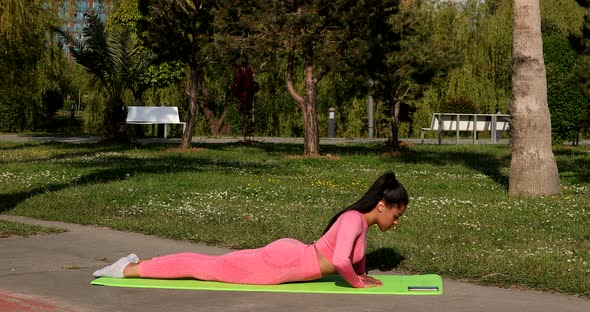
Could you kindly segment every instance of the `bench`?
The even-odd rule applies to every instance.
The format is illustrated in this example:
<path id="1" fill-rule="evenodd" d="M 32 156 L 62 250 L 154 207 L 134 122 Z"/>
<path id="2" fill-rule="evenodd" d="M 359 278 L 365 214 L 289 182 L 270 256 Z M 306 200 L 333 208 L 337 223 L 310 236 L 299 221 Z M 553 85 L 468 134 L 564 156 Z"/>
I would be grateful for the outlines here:
<path id="1" fill-rule="evenodd" d="M 421 128 L 421 143 L 424 144 L 424 135 L 425 131 L 438 131 L 438 144 L 441 144 L 443 131 L 456 131 L 456 144 L 459 144 L 459 136 L 460 132 L 465 131 L 473 132 L 473 143 L 477 145 L 477 132 L 486 131 L 491 131 L 491 139 L 492 143 L 497 143 L 497 131 L 507 131 L 509 126 L 509 115 L 501 114 L 468 114 L 446 113 L 434 113 L 432 119 L 430 128 Z"/>
<path id="2" fill-rule="evenodd" d="M 126 124 L 164 124 L 164 138 L 167 138 L 168 124 L 183 124 L 183 133 L 186 128 L 186 122 L 181 122 L 179 118 L 178 107 L 160 106 L 127 106 L 127 113 Z"/>

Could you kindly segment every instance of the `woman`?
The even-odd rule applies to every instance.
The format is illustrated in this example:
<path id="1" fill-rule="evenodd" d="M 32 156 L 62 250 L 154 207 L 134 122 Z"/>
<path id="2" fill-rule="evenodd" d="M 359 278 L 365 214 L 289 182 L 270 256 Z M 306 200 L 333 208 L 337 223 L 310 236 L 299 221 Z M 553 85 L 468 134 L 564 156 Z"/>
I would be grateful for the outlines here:
<path id="1" fill-rule="evenodd" d="M 286 238 L 277 240 L 262 248 L 236 251 L 220 256 L 213 256 L 195 253 L 179 253 L 140 261 L 135 254 L 131 254 L 104 268 L 93 273 L 95 277 L 105 276 L 118 278 L 129 277 L 174 279 L 184 278 L 246 284 L 278 284 L 289 282 L 314 280 L 337 272 L 354 288 L 382 286 L 381 281 L 365 274 L 365 251 L 368 226 L 377 225 L 381 231 L 387 231 L 395 225 L 406 210 L 409 200 L 406 190 L 397 180 L 393 172 L 387 172 L 378 178 L 362 198 L 333 217 L 323 234 L 314 244 L 308 245 L 294 239 Z"/>

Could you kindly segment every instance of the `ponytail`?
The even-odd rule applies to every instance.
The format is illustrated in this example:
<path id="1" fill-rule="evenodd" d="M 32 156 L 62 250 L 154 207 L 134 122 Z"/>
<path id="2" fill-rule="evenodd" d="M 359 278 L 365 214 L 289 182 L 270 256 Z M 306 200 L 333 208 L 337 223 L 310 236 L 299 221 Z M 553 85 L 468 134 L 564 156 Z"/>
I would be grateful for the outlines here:
<path id="1" fill-rule="evenodd" d="M 370 212 L 382 199 L 388 207 L 394 205 L 394 204 L 408 206 L 409 198 L 406 190 L 401 183 L 398 182 L 394 173 L 390 171 L 380 176 L 369 189 L 357 202 L 337 213 L 329 222 L 324 232 L 324 235 L 342 214 L 348 211 L 353 210 L 363 213 Z"/>

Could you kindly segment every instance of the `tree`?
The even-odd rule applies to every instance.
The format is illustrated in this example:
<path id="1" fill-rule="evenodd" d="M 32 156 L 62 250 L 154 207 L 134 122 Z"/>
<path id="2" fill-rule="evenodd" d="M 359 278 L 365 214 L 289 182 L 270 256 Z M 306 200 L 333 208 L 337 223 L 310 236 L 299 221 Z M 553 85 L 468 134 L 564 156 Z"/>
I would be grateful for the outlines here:
<path id="1" fill-rule="evenodd" d="M 69 51 L 76 62 L 84 67 L 95 78 L 97 83 L 108 92 L 108 98 L 104 116 L 104 128 L 101 141 L 106 142 L 113 140 L 123 142 L 128 140 L 126 130 L 123 94 L 133 81 L 133 69 L 142 62 L 142 55 L 137 52 L 138 41 L 133 39 L 133 35 L 121 28 L 114 28 L 107 32 L 104 24 L 97 15 L 85 14 L 87 25 L 83 30 L 83 40 L 76 40 L 64 30 L 56 29 L 68 46 Z"/>
<path id="2" fill-rule="evenodd" d="M 289 93 L 302 112 L 304 128 L 304 156 L 316 156 L 320 154 L 319 139 L 319 129 L 317 112 L 318 102 L 318 85 L 328 73 L 351 71 L 346 65 L 357 54 L 367 46 L 357 46 L 350 39 L 355 39 L 356 27 L 367 29 L 366 23 L 371 23 L 371 26 L 378 26 L 384 23 L 377 19 L 391 15 L 389 10 L 393 9 L 390 4 L 398 1 L 382 1 L 378 0 L 368 1 L 337 0 L 333 1 L 319 0 L 302 1 L 298 0 L 282 1 L 259 0 L 254 2 L 253 17 L 245 17 L 246 23 L 254 30 L 248 37 L 258 39 L 256 53 L 274 56 L 278 53 L 282 56 L 283 64 L 286 68 L 285 84 Z M 303 72 L 296 72 L 299 68 Z"/>
<path id="3" fill-rule="evenodd" d="M 457 54 L 457 50 L 448 44 L 449 40 L 439 40 L 433 35 L 431 7 L 419 1 L 413 1 L 401 2 L 398 7 L 397 1 L 388 1 L 383 0 L 374 2 L 375 12 L 370 13 L 367 18 L 370 22 L 363 25 L 356 25 L 354 36 L 351 40 L 359 40 L 360 45 L 368 46 L 365 57 L 362 53 L 358 62 L 366 71 L 365 75 L 369 77 L 374 84 L 372 88 L 373 95 L 384 103 L 385 113 L 389 118 L 389 144 L 395 150 L 399 150 L 399 129 L 401 121 L 409 121 L 409 115 L 416 109 L 408 105 L 414 100 L 420 97 L 423 91 L 431 86 L 433 81 L 442 77 L 461 59 Z"/>
<path id="4" fill-rule="evenodd" d="M 38 127 L 40 118 L 45 114 L 42 101 L 43 93 L 44 76 L 42 65 L 47 58 L 47 54 L 54 51 L 45 48 L 49 45 L 47 33 L 51 22 L 55 21 L 54 13 L 55 5 L 54 1 L 49 1 L 45 3 L 16 0 L 2 0 L 0 4 L 0 56 L 0 69 L 1 73 L 0 78 L 0 131 L 11 131 L 27 129 L 34 130 Z"/>
<path id="5" fill-rule="evenodd" d="M 468 113 L 488 113 L 505 112 L 510 98 L 510 69 L 511 39 L 513 28 L 512 21 L 513 1 L 499 0 L 487 1 L 483 2 L 470 0 L 447 6 L 444 10 L 454 12 L 454 18 L 446 25 L 445 30 L 452 35 L 446 38 L 461 50 L 461 64 L 450 71 L 444 91 L 442 104 L 450 109 L 446 111 L 442 110 L 440 112 L 454 112 L 452 106 L 465 104 L 474 109 Z"/>
<path id="6" fill-rule="evenodd" d="M 304 156 L 316 156 L 320 154 L 319 139 L 319 130 L 317 114 L 317 85 L 330 70 L 338 59 L 342 44 L 342 25 L 338 18 L 338 14 L 344 7 L 345 1 L 334 1 L 330 2 L 321 0 L 303 1 L 294 0 L 284 1 L 261 0 L 256 2 L 254 11 L 257 15 L 251 20 L 259 20 L 263 22 L 251 25 L 267 44 L 259 47 L 264 51 L 277 51 L 286 57 L 286 73 L 285 82 L 288 92 L 301 110 L 304 122 Z M 298 62 L 302 62 L 304 91 L 299 91 L 296 82 L 297 76 L 295 72 Z"/>
<path id="7" fill-rule="evenodd" d="M 575 145 L 580 132 L 584 126 L 587 119 L 588 98 L 584 95 L 583 91 L 578 85 L 578 81 L 580 77 L 577 69 L 583 66 L 582 59 L 576 52 L 566 37 L 562 34 L 555 33 L 551 34 L 544 34 L 543 40 L 544 48 L 544 59 L 546 63 L 547 71 L 548 97 L 548 104 L 551 115 L 552 135 L 553 141 L 560 143 L 564 141 L 572 141 Z"/>
<path id="8" fill-rule="evenodd" d="M 578 84 L 588 99 L 590 99 L 590 0 L 576 0 L 579 5 L 585 9 L 584 22 L 582 32 L 579 37 L 574 39 L 574 44 L 577 50 L 582 56 L 580 61 L 575 70 L 578 82 Z M 590 103 L 587 107 L 586 116 L 587 116 L 585 126 L 586 130 L 590 129 Z"/>
<path id="9" fill-rule="evenodd" d="M 253 135 L 255 126 L 253 119 L 254 107 L 254 98 L 255 94 L 260 88 L 254 79 L 254 75 L 252 69 L 247 62 L 242 62 L 244 63 L 235 66 L 234 83 L 231 88 L 232 95 L 238 100 L 238 111 L 240 115 L 240 126 L 245 140 L 249 137 Z"/>
<path id="10" fill-rule="evenodd" d="M 196 122 L 197 104 L 203 109 L 204 116 L 213 134 L 217 134 L 225 122 L 227 113 L 226 109 L 218 119 L 206 98 L 208 93 L 205 76 L 207 65 L 219 60 L 219 52 L 216 48 L 214 36 L 218 35 L 215 31 L 215 19 L 223 21 L 223 17 L 215 15 L 218 6 L 227 3 L 199 0 L 139 0 L 139 10 L 145 17 L 139 25 L 142 39 L 151 50 L 155 52 L 159 61 L 179 61 L 187 65 L 189 72 L 189 77 L 187 83 L 187 93 L 189 97 L 189 104 L 186 131 L 182 134 L 181 148 L 189 148 L 191 143 L 193 130 Z"/>
<path id="11" fill-rule="evenodd" d="M 509 184 L 509 195 L 514 196 L 522 195 L 537 196 L 543 196 L 555 194 L 560 194 L 560 183 L 558 170 L 552 150 L 551 137 L 551 123 L 547 100 L 547 90 L 541 31 L 540 4 L 538 0 L 514 0 L 514 21 L 512 67 L 512 99 L 509 105 L 510 123 L 510 132 L 512 143 L 512 153 Z"/>
<path id="12" fill-rule="evenodd" d="M 155 55 L 151 50 L 144 46 L 140 39 L 138 34 L 140 31 L 138 24 L 141 23 L 143 17 L 139 10 L 138 4 L 138 0 L 125 0 L 118 3 L 115 11 L 109 19 L 108 27 L 120 27 L 130 33 L 130 39 L 133 50 L 134 57 L 129 60 L 127 75 L 126 80 L 135 100 L 135 105 L 142 105 L 142 97 L 144 92 L 151 87 L 162 88 L 181 81 L 184 76 L 184 65 L 176 61 L 154 63 Z"/>

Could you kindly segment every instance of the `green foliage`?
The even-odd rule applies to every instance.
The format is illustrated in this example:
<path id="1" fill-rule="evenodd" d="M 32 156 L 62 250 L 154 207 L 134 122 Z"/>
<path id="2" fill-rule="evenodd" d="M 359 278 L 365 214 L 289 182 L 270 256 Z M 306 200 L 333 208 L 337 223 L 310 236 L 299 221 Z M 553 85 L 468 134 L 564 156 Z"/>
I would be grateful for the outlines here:
<path id="1" fill-rule="evenodd" d="M 367 108 L 367 103 L 366 98 L 353 98 L 348 107 L 342 107 L 338 115 L 343 117 L 337 119 L 336 125 L 338 130 L 337 133 L 346 138 L 351 138 L 366 137 L 368 129 L 367 124 L 367 117 L 365 117 Z"/>
<path id="2" fill-rule="evenodd" d="M 478 107 L 469 98 L 463 97 L 456 98 L 452 98 L 442 102 L 440 106 L 439 111 L 443 113 L 454 113 L 473 114 L 480 113 Z"/>
<path id="3" fill-rule="evenodd" d="M 566 79 L 570 76 L 572 68 L 576 65 L 578 59 L 576 51 L 574 50 L 566 36 L 558 34 L 553 34 L 551 35 L 547 35 L 543 37 L 543 42 L 544 58 L 546 63 L 548 80 L 553 81 Z"/>
<path id="4" fill-rule="evenodd" d="M 157 56 L 141 41 L 136 42 L 131 42 L 134 56 L 133 62 L 128 64 L 130 76 L 126 79 L 133 81 L 131 87 L 134 94 L 136 105 L 141 105 L 142 96 L 146 89 L 150 87 L 161 88 L 180 81 L 184 78 L 184 64 L 178 61 L 167 61 L 154 64 Z M 119 27 L 132 34 L 131 39 L 135 40 L 149 35 L 146 33 L 142 33 L 141 23 L 145 21 L 146 17 L 140 13 L 138 0 L 126 0 L 121 3 L 117 3 L 117 7 L 112 15 L 108 20 L 107 29 L 115 29 Z"/>
<path id="5" fill-rule="evenodd" d="M 423 127 L 430 127 L 431 122 L 433 113 L 442 112 L 440 108 L 440 103 L 442 102 L 440 98 L 439 90 L 432 88 L 427 90 L 421 98 L 413 102 L 413 106 L 417 108 L 417 110 L 413 117 L 414 117 L 414 121 L 412 124 L 415 129 L 418 130 Z M 414 131 L 414 134 L 420 132 L 418 131 Z"/>
<path id="6" fill-rule="evenodd" d="M 366 62 L 355 58 L 357 69 L 359 74 L 369 78 L 373 81 L 372 92 L 377 100 L 382 101 L 381 112 L 388 117 L 381 120 L 390 125 L 390 131 L 385 132 L 389 137 L 394 149 L 398 148 L 398 134 L 400 122 L 403 117 L 400 113 L 402 104 L 412 104 L 421 97 L 424 92 L 445 78 L 449 71 L 459 63 L 460 59 L 457 49 L 449 38 L 445 38 L 448 34 L 432 26 L 442 22 L 451 31 L 457 26 L 442 21 L 448 17 L 457 14 L 457 10 L 446 10 L 447 3 L 440 4 L 442 14 L 433 16 L 434 4 L 427 2 L 412 2 L 376 1 L 377 5 L 378 17 L 374 20 L 380 24 L 355 25 L 355 29 L 351 34 L 351 40 L 357 44 L 357 55 Z M 382 39 L 375 42 L 374 38 Z"/>
<path id="7" fill-rule="evenodd" d="M 190 65 L 195 64 L 203 65 L 212 52 L 212 38 L 214 34 L 213 21 L 213 10 L 216 4 L 211 2 L 179 1 L 167 0 L 163 1 L 138 0 L 138 7 L 143 19 L 139 21 L 140 38 L 158 57 L 158 61 L 179 61 Z"/>
<path id="8" fill-rule="evenodd" d="M 97 85 L 105 90 L 109 97 L 104 109 L 103 132 L 103 140 L 110 140 L 114 139 L 124 141 L 126 140 L 126 133 L 122 125 L 124 121 L 124 111 L 120 108 L 124 106 L 123 98 L 126 88 L 131 81 L 127 79 L 130 75 L 128 70 L 131 59 L 133 41 L 127 31 L 117 28 L 107 32 L 104 23 L 97 15 L 85 14 L 86 26 L 83 30 L 85 41 L 76 40 L 64 29 L 56 29 L 66 44 L 75 61 L 86 69 L 96 80 Z"/>
<path id="9" fill-rule="evenodd" d="M 502 0 L 488 3 L 482 3 L 478 1 L 468 1 L 461 5 L 450 4 L 442 8 L 435 19 L 436 28 L 448 32 L 448 34 L 441 33 L 435 36 L 446 35 L 446 39 L 454 42 L 455 48 L 461 50 L 463 62 L 458 68 L 451 70 L 442 87 L 445 106 L 452 111 L 452 103 L 463 103 L 456 109 L 462 109 L 475 113 L 495 113 L 499 111 L 505 112 L 509 98 L 511 65 L 510 63 L 512 27 L 512 5 L 510 1 Z M 470 106 L 468 110 L 464 105 Z"/>
<path id="10" fill-rule="evenodd" d="M 284 71 L 268 71 L 257 74 L 256 79 L 260 87 L 260 91 L 258 93 L 254 104 L 255 108 L 256 134 L 262 136 L 286 136 L 284 137 L 294 136 L 301 137 L 303 134 L 303 121 L 301 117 L 301 112 L 298 106 L 293 104 L 293 100 L 285 88 Z"/>
<path id="11" fill-rule="evenodd" d="M 416 136 L 420 127 L 429 126 L 432 112 L 505 112 L 510 96 L 510 65 L 512 22 L 512 0 L 466 1 L 372 1 L 306 1 L 300 20 L 293 14 L 292 1 L 233 1 L 202 2 L 203 6 L 194 8 L 193 16 L 187 13 L 195 1 L 163 1 L 125 0 L 114 2 L 114 9 L 104 28 L 105 33 L 114 33 L 123 29 L 130 33 L 120 50 L 129 52 L 131 57 L 120 57 L 122 67 L 130 71 L 119 80 L 133 83 L 120 91 L 121 103 L 147 105 L 171 104 L 179 107 L 182 120 L 189 114 L 187 61 L 198 62 L 203 74 L 198 95 L 218 119 L 231 104 L 227 97 L 231 76 L 228 65 L 239 59 L 249 59 L 261 89 L 254 103 L 257 135 L 284 136 L 303 136 L 304 128 L 301 112 L 284 86 L 292 34 L 298 50 L 294 60 L 294 87 L 299 92 L 305 89 L 303 47 L 310 42 L 318 43 L 312 48 L 317 84 L 317 115 L 320 136 L 327 135 L 327 113 L 330 106 L 336 109 L 337 136 L 366 136 L 366 112 L 364 108 L 370 71 L 376 81 L 376 136 L 390 136 L 392 90 L 397 90 L 397 98 L 417 109 L 412 122 L 399 128 L 399 136 Z M 35 2 L 25 8 L 22 1 L 8 0 L 0 2 L 0 54 L 10 57 L 0 57 L 0 131 L 23 131 L 46 130 L 59 95 L 82 99 L 85 132 L 102 133 L 97 117 L 107 119 L 108 92 L 100 92 L 55 48 L 55 38 L 47 32 L 47 25 L 63 25 L 57 18 L 57 9 L 64 3 L 55 1 Z M 576 85 L 590 98 L 590 48 L 590 14 L 586 0 L 549 0 L 541 2 L 550 105 L 569 117 L 554 117 L 570 124 L 579 122 L 582 98 L 571 86 Z M 201 116 L 196 121 L 194 134 L 209 135 L 213 132 L 207 120 Z M 239 114 L 235 111 L 227 115 L 235 134 L 239 128 Z M 567 132 L 576 127 L 554 124 L 554 131 Z M 304 32 L 291 33 L 300 21 L 307 25 Z M 578 54 L 566 46 L 565 38 L 570 40 Z M 106 38 L 94 37 L 90 43 L 105 42 Z M 395 73 L 398 78 L 387 80 L 385 73 Z M 157 56 L 162 63 L 151 65 L 152 58 Z M 96 59 L 105 61 L 108 54 L 101 54 Z M 172 126 L 173 136 L 181 131 Z M 572 136 L 558 135 L 558 141 Z M 590 126 L 590 117 L 585 123 Z"/>
<path id="12" fill-rule="evenodd" d="M 552 132 L 554 142 L 575 141 L 585 124 L 588 117 L 587 112 L 589 101 L 582 91 L 578 86 L 575 68 L 579 63 L 579 58 L 569 41 L 565 36 L 558 34 L 544 35 L 544 55 L 547 71 L 548 93 L 548 103 L 551 114 Z"/>
<path id="13" fill-rule="evenodd" d="M 100 88 L 96 88 L 87 89 L 84 95 L 83 101 L 84 105 L 84 109 L 82 113 L 84 122 L 83 126 L 86 133 L 99 134 L 104 131 L 104 121 L 106 112 L 104 108 L 108 105 L 108 95 Z"/>
<path id="14" fill-rule="evenodd" d="M 580 132 L 585 125 L 588 117 L 588 106 L 589 102 L 587 97 L 574 85 L 568 84 L 561 84 L 548 91 L 548 101 L 551 114 L 552 134 L 554 142 L 559 143 L 565 141 L 576 141 Z"/>
<path id="15" fill-rule="evenodd" d="M 540 2 L 541 6 L 542 24 L 542 30 L 543 34 L 561 34 L 566 36 L 570 35 L 580 35 L 581 27 L 584 18 L 585 10 L 578 5 L 575 1 L 567 0 L 546 0 Z"/>
<path id="16" fill-rule="evenodd" d="M 185 67 L 182 63 L 178 62 L 165 62 L 157 64 L 153 64 L 142 70 L 140 78 L 145 85 L 150 86 L 154 88 L 162 88 L 180 82 L 184 77 L 184 71 Z"/>
<path id="17" fill-rule="evenodd" d="M 363 137 L 367 135 L 367 131 L 366 120 L 367 116 L 366 105 L 366 82 L 358 79 L 363 77 L 355 76 L 351 73 L 334 72 L 326 75 L 318 85 L 318 118 L 320 130 L 320 136 L 326 137 L 328 134 L 328 127 L 329 109 L 334 108 L 335 112 L 336 136 L 351 137 Z"/>
<path id="18" fill-rule="evenodd" d="M 225 9 L 229 8 L 229 12 L 245 6 L 237 1 L 163 1 L 139 0 L 138 4 L 139 12 L 144 16 L 139 24 L 140 31 L 139 36 L 146 46 L 154 52 L 157 62 L 171 61 L 186 64 L 190 76 L 186 77 L 186 83 L 189 99 L 187 124 L 190 128 L 195 126 L 197 107 L 202 111 L 205 120 L 212 134 L 226 133 L 229 127 L 226 122 L 227 108 L 223 106 L 224 102 L 215 102 L 210 95 L 208 84 L 213 78 L 207 77 L 209 66 L 222 60 L 224 46 L 219 43 L 226 33 L 232 31 L 232 20 Z M 182 137 L 181 147 L 189 147 L 192 130 Z"/>
<path id="19" fill-rule="evenodd" d="M 24 104 L 21 98 L 12 94 L 8 90 L 0 89 L 0 132 L 13 132 L 18 129 L 18 130 L 22 130 L 22 125 L 18 122 L 24 120 L 22 113 L 24 109 Z"/>
<path id="20" fill-rule="evenodd" d="M 45 93 L 43 100 L 47 110 L 47 114 L 51 116 L 52 115 L 59 109 L 61 109 L 65 107 L 69 108 L 68 104 L 74 104 L 72 103 L 65 103 L 64 99 L 61 93 L 51 90 L 50 90 Z M 72 101 L 67 101 L 70 102 Z"/>
<path id="21" fill-rule="evenodd" d="M 131 32 L 135 33 L 139 31 L 139 27 L 138 24 L 142 22 L 143 17 L 139 10 L 138 4 L 139 0 L 124 0 L 122 1 L 117 1 L 115 4 L 115 9 L 113 13 L 110 17 L 107 26 L 114 25 L 120 26 Z"/>
<path id="22" fill-rule="evenodd" d="M 442 112 L 479 113 L 493 113 L 506 109 L 500 106 L 496 99 L 497 92 L 495 83 L 488 79 L 482 79 L 475 74 L 480 71 L 475 69 L 466 63 L 462 68 L 451 71 L 447 80 L 446 100 L 441 105 Z"/>
<path id="23" fill-rule="evenodd" d="M 587 56 L 590 55 L 590 2 L 585 0 L 579 0 L 577 1 L 587 9 L 584 16 L 584 21 L 581 34 L 579 37 L 579 48 L 583 54 Z"/>
<path id="24" fill-rule="evenodd" d="M 46 48 L 49 44 L 48 27 L 56 19 L 54 15 L 55 3 L 51 1 L 47 3 L 12 0 L 0 1 L 0 56 L 0 73 L 0 95 L 0 131 L 8 131 L 37 130 L 46 115 L 43 100 L 44 87 L 47 83 L 47 78 L 43 63 L 49 53 L 55 52 L 50 48 Z"/>
<path id="25" fill-rule="evenodd" d="M 586 96 L 586 97 L 590 98 L 590 55 L 584 55 L 575 66 L 573 73 L 577 80 L 578 85 L 582 91 Z"/>

